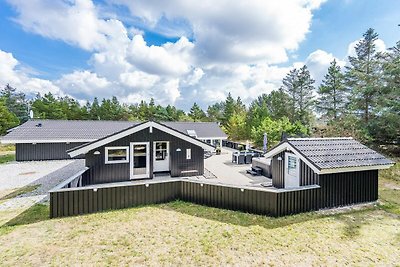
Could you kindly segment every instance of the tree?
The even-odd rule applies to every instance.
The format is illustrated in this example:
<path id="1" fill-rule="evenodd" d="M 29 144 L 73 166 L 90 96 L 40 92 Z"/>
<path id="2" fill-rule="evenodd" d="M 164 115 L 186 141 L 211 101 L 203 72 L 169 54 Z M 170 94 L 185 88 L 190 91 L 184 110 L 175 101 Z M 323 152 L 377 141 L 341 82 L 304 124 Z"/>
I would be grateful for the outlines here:
<path id="1" fill-rule="evenodd" d="M 378 38 L 378 34 L 371 27 L 363 34 L 363 38 L 356 44 L 355 48 L 356 56 L 349 56 L 350 66 L 346 67 L 347 70 L 346 75 L 346 83 L 351 91 L 350 106 L 355 113 L 362 115 L 365 124 L 368 124 L 371 115 L 376 107 L 376 101 L 382 87 L 383 87 L 382 78 L 382 72 L 380 59 L 380 55 L 376 50 L 376 45 L 375 43 Z"/>
<path id="2" fill-rule="evenodd" d="M 24 93 L 20 92 L 17 92 L 16 88 L 11 87 L 8 83 L 0 93 L 0 98 L 2 98 L 8 110 L 16 115 L 20 122 L 22 123 L 28 120 L 29 119 L 28 110 L 28 102 Z"/>
<path id="3" fill-rule="evenodd" d="M 193 121 L 200 121 L 204 120 L 206 116 L 205 112 L 201 109 L 199 105 L 195 102 L 191 108 L 189 113 L 189 117 L 193 119 Z"/>
<path id="4" fill-rule="evenodd" d="M 400 41 L 398 41 L 395 46 L 390 48 L 382 55 L 383 63 L 383 75 L 384 85 L 381 89 L 376 101 L 376 106 L 373 120 L 368 123 L 368 130 L 373 138 L 380 143 L 400 143 Z"/>
<path id="5" fill-rule="evenodd" d="M 223 119 L 224 107 L 224 103 L 222 102 L 218 102 L 220 103 L 216 103 L 208 107 L 207 112 L 207 116 L 209 121 L 214 121 L 221 122 Z"/>
<path id="6" fill-rule="evenodd" d="M 19 123 L 19 121 L 17 117 L 14 113 L 10 112 L 6 106 L 4 100 L 0 100 L 0 135 L 1 135 L 5 134 L 7 130 L 18 125 Z"/>
<path id="7" fill-rule="evenodd" d="M 243 140 L 247 140 L 249 137 L 247 129 L 246 118 L 246 112 L 238 112 L 240 113 L 235 113 L 229 120 L 226 126 L 224 126 L 224 130 L 228 135 L 231 141 L 232 140 L 238 140 L 236 141 Z"/>
<path id="8" fill-rule="evenodd" d="M 97 97 L 95 97 L 92 103 L 90 110 L 90 118 L 93 120 L 100 120 L 100 113 L 99 115 L 100 107 L 99 102 Z"/>
<path id="9" fill-rule="evenodd" d="M 224 109 L 223 111 L 222 124 L 226 126 L 229 120 L 233 115 L 234 114 L 236 109 L 236 105 L 235 101 L 231 95 L 231 93 L 229 92 L 224 104 Z"/>
<path id="10" fill-rule="evenodd" d="M 336 120 L 344 111 L 345 106 L 347 102 L 347 89 L 344 82 L 344 75 L 341 71 L 340 67 L 334 59 L 330 64 L 328 71 L 318 89 L 319 97 L 317 101 L 317 110 L 322 113 L 322 116 L 328 119 L 328 121 Z"/>
<path id="11" fill-rule="evenodd" d="M 312 79 L 308 69 L 306 65 L 298 70 L 296 68 L 291 70 L 286 76 L 283 80 L 282 90 L 289 95 L 290 99 L 289 104 L 291 116 L 289 117 L 292 122 L 300 121 L 304 125 L 310 127 L 311 122 L 312 110 L 314 103 L 313 91 L 314 89 L 314 80 Z"/>
<path id="12" fill-rule="evenodd" d="M 266 133 L 268 137 L 268 146 L 271 147 L 275 145 L 275 144 L 279 142 L 283 132 L 289 135 L 294 136 L 299 135 L 303 136 L 303 135 L 307 134 L 308 129 L 299 122 L 291 123 L 287 117 L 284 117 L 278 120 L 273 120 L 269 117 L 265 117 L 259 125 L 252 127 L 251 134 L 252 139 L 258 147 L 262 147 L 263 141 L 264 133 Z"/>
<path id="13" fill-rule="evenodd" d="M 39 93 L 36 97 L 32 102 L 31 107 L 34 113 L 34 117 L 36 118 L 47 119 L 68 119 L 67 115 L 64 111 L 60 102 L 53 94 L 49 92 L 42 97 Z"/>

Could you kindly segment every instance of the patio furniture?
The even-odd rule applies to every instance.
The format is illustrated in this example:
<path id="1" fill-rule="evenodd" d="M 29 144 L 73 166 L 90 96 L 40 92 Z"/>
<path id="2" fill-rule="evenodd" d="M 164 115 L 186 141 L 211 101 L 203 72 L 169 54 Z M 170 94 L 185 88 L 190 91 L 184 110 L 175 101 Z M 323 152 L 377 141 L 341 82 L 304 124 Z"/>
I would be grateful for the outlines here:
<path id="1" fill-rule="evenodd" d="M 238 155 L 237 160 L 237 164 L 245 164 L 245 155 L 241 153 L 241 154 Z"/>
<path id="2" fill-rule="evenodd" d="M 248 173 L 254 176 L 260 176 L 262 175 L 262 171 L 263 171 L 261 168 L 257 167 L 252 167 L 251 169 L 246 171 Z"/>
<path id="3" fill-rule="evenodd" d="M 252 161 L 253 154 L 252 153 L 248 154 L 246 152 L 245 157 L 245 162 L 246 164 L 250 164 Z"/>

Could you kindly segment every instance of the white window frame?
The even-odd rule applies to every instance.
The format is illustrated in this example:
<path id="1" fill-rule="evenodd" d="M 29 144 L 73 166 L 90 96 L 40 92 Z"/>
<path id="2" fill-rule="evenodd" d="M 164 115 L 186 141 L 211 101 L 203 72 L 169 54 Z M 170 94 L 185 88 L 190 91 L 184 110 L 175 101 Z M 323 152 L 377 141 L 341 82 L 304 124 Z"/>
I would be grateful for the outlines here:
<path id="1" fill-rule="evenodd" d="M 105 147 L 105 164 L 112 164 L 125 163 L 129 163 L 129 146 L 114 146 L 112 147 Z M 122 160 L 115 160 L 109 161 L 109 151 L 112 150 L 118 150 L 116 149 L 120 150 L 122 149 L 126 150 L 126 159 Z"/>
<path id="2" fill-rule="evenodd" d="M 187 148 L 186 151 L 186 160 L 191 160 L 191 148 Z"/>

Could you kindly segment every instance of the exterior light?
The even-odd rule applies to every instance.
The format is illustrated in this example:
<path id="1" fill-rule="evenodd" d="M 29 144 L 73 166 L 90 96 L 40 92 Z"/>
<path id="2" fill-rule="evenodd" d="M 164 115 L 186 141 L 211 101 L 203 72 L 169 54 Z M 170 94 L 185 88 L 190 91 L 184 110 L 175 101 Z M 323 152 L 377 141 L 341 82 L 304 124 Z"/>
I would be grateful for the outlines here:
<path id="1" fill-rule="evenodd" d="M 282 160 L 282 157 L 278 157 L 277 160 L 280 161 Z"/>
<path id="2" fill-rule="evenodd" d="M 181 152 L 181 150 L 182 149 L 178 148 L 177 147 L 176 152 Z"/>
<path id="3" fill-rule="evenodd" d="M 93 188 L 93 191 L 96 192 L 97 192 L 98 189 L 97 188 Z"/>
<path id="4" fill-rule="evenodd" d="M 243 188 L 239 189 L 242 191 L 240 192 L 244 192 L 244 189 Z"/>
<path id="5" fill-rule="evenodd" d="M 203 187 L 203 183 L 201 183 L 200 186 Z"/>
<path id="6" fill-rule="evenodd" d="M 100 155 L 100 152 L 98 151 L 96 151 L 92 154 L 96 155 Z"/>
<path id="7" fill-rule="evenodd" d="M 149 187 L 149 184 L 145 184 L 146 187 Z"/>

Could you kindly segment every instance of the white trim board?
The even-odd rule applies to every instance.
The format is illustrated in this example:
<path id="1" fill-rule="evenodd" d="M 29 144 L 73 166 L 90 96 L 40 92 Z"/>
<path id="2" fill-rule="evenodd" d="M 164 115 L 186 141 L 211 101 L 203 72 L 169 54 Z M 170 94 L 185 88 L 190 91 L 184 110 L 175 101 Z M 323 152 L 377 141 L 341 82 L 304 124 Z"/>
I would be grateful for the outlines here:
<path id="1" fill-rule="evenodd" d="M 6 144 L 17 144 L 21 143 L 25 144 L 29 144 L 36 143 L 34 144 L 45 143 L 86 143 L 95 141 L 96 139 L 53 139 L 54 140 L 47 139 L 43 139 L 41 140 L 1 140 L 1 143 Z"/>
<path id="2" fill-rule="evenodd" d="M 214 147 L 201 141 L 184 134 L 176 130 L 170 128 L 161 124 L 151 121 L 150 122 L 146 122 L 132 127 L 115 134 L 113 134 L 107 137 L 102 139 L 83 146 L 77 149 L 73 150 L 68 153 L 72 158 L 81 154 L 85 154 L 94 149 L 120 139 L 124 137 L 140 131 L 150 127 L 153 127 L 164 132 L 201 147 L 206 150 L 214 150 Z"/>

